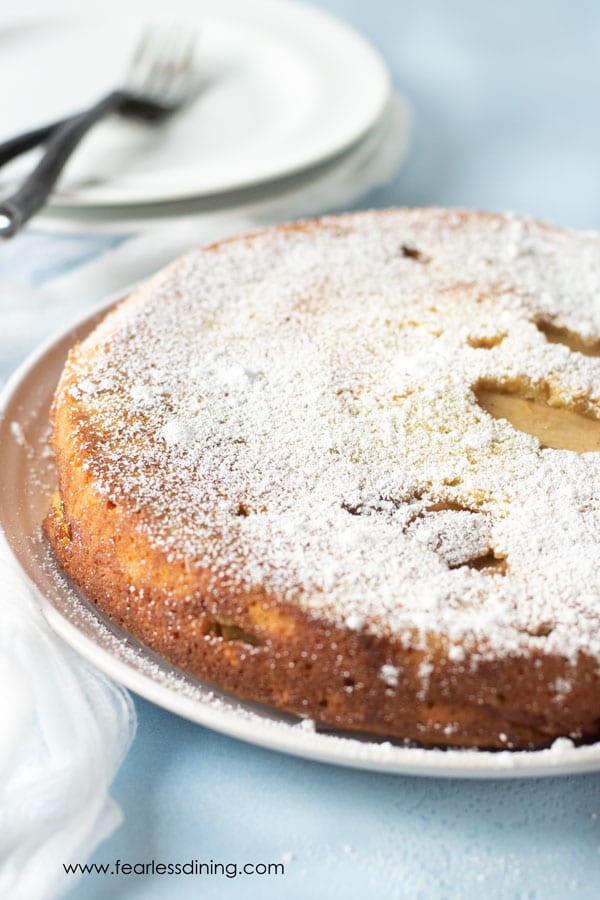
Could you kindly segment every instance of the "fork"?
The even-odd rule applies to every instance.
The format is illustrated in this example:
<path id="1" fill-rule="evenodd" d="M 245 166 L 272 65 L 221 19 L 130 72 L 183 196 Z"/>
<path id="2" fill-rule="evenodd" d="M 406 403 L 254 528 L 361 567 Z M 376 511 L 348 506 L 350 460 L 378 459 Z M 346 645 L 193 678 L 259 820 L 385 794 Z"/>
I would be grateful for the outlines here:
<path id="1" fill-rule="evenodd" d="M 11 238 L 45 203 L 72 153 L 90 128 L 109 113 L 118 112 L 155 122 L 160 121 L 181 108 L 193 94 L 195 36 L 187 30 L 174 26 L 169 29 L 146 28 L 142 35 L 133 55 L 122 87 L 112 91 L 87 110 L 54 124 L 37 129 L 7 144 L 28 143 L 27 149 L 47 139 L 45 154 L 17 191 L 0 203 L 0 238 Z"/>

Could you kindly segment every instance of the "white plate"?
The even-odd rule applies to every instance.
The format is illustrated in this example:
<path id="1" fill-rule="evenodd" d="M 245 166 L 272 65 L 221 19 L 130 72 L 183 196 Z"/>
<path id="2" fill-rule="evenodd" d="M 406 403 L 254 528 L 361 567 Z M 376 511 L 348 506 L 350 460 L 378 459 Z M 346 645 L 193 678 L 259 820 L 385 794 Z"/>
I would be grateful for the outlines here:
<path id="1" fill-rule="evenodd" d="M 309 729 L 296 718 L 253 703 L 241 701 L 182 673 L 113 624 L 84 597 L 55 566 L 38 532 L 53 485 L 53 463 L 47 452 L 48 412 L 54 388 L 69 348 L 89 332 L 104 310 L 118 298 L 113 298 L 96 313 L 85 317 L 73 328 L 50 341 L 26 361 L 7 384 L 0 398 L 0 445 L 3 451 L 0 472 L 0 520 L 8 546 L 0 548 L 15 559 L 38 597 L 49 623 L 65 640 L 102 671 L 156 704 L 205 726 L 261 746 L 320 761 L 383 772 L 448 777 L 493 778 L 544 776 L 600 770 L 600 744 L 578 747 L 561 738 L 548 750 L 529 752 L 486 752 L 474 750 L 442 750 L 407 747 L 376 738 Z"/>
<path id="2" fill-rule="evenodd" d="M 49 231 L 135 234 L 164 228 L 167 223 L 185 223 L 190 226 L 189 241 L 196 241 L 196 230 L 202 221 L 210 222 L 231 217 L 247 220 L 251 228 L 294 218 L 311 216 L 338 209 L 348 209 L 369 191 L 386 182 L 394 175 L 406 152 L 409 140 L 411 115 L 408 105 L 402 96 L 394 95 L 381 118 L 360 142 L 344 153 L 296 175 L 274 181 L 265 186 L 216 195 L 167 203 L 109 207 L 66 207 L 48 206 L 36 216 L 35 225 Z"/>
<path id="3" fill-rule="evenodd" d="M 97 126 L 72 158 L 52 202 L 62 205 L 114 205 L 166 201 L 238 190 L 290 175 L 317 164 L 357 142 L 379 118 L 390 96 L 387 69 L 377 52 L 349 27 L 316 9 L 286 0 L 205 0 L 194 14 L 187 5 L 178 18 L 176 1 L 169 19 L 186 22 L 198 32 L 197 63 L 202 86 L 192 103 L 168 121 L 154 127 L 116 117 Z M 122 76 L 145 21 L 156 22 L 156 14 L 125 16 L 121 12 L 100 18 L 95 14 L 64 14 L 55 18 L 0 27 L 0 83 L 14 87 L 3 91 L 0 139 L 82 108 L 111 88 Z M 24 159 L 6 169 L 7 177 L 14 177 L 32 164 Z"/>

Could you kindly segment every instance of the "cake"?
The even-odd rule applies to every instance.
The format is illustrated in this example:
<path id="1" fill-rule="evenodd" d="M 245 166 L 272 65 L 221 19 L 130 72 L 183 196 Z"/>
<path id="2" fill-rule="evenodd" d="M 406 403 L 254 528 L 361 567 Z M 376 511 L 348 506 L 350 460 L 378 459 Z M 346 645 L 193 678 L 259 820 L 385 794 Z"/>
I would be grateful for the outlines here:
<path id="1" fill-rule="evenodd" d="M 439 746 L 535 750 L 563 735 L 581 743 L 600 737 L 600 235 L 551 227 L 522 217 L 436 209 L 396 210 L 352 214 L 273 228 L 192 251 L 159 273 L 119 304 L 69 356 L 55 395 L 52 418 L 59 487 L 44 526 L 60 566 L 109 617 L 177 667 L 237 695 L 338 728 Z"/>

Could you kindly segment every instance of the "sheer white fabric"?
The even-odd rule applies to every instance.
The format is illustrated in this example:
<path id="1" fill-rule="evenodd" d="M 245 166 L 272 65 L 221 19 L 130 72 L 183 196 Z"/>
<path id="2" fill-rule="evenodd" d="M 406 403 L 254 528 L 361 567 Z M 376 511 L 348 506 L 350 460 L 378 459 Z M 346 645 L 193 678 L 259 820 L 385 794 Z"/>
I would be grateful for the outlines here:
<path id="1" fill-rule="evenodd" d="M 72 875 L 66 876 L 61 863 L 84 862 L 98 843 L 112 832 L 123 816 L 109 794 L 110 783 L 132 741 L 135 729 L 135 715 L 130 695 L 91 667 L 49 630 L 24 579 L 14 571 L 4 546 L 0 552 L 1 614 L 0 643 L 0 896 L 6 900 L 48 900 L 76 882 Z"/>

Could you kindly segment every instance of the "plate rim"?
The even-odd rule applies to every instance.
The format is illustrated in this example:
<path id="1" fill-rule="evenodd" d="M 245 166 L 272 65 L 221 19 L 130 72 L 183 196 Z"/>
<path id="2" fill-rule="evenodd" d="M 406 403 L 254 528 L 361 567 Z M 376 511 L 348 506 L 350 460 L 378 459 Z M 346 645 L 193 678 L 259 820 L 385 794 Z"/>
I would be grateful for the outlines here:
<path id="1" fill-rule="evenodd" d="M 215 709 L 208 701 L 189 696 L 152 676 L 99 645 L 55 606 L 23 568 L 0 518 L 0 561 L 12 565 L 37 601 L 51 629 L 90 664 L 135 693 L 167 710 L 213 730 L 260 747 L 319 762 L 389 774 L 450 778 L 499 779 L 580 774 L 600 770 L 600 743 L 579 746 L 531 751 L 491 751 L 472 749 L 443 749 L 397 746 L 385 741 L 366 741 L 344 735 L 326 734 L 305 730 L 280 718 L 287 715 L 265 705 L 263 713 L 256 713 L 257 704 L 238 699 L 199 679 L 194 679 L 165 661 L 164 674 L 172 676 L 174 671 L 183 684 L 196 682 L 211 695 L 225 701 L 222 709 Z M 32 351 L 7 380 L 0 392 L 0 424 L 7 425 L 11 401 L 25 380 L 34 373 L 36 367 L 72 334 L 74 342 L 92 327 L 95 319 L 127 296 L 137 285 L 133 284 L 114 292 L 83 312 L 81 316 L 53 334 Z M 154 652 L 146 648 L 145 662 L 156 665 Z M 6 478 L 6 469 L 0 466 L 0 491 Z M 36 416 L 48 413 L 46 407 L 36 412 Z M 105 627 L 98 615 L 99 626 Z"/>
<path id="2" fill-rule="evenodd" d="M 349 23 L 327 11 L 297 0 L 213 0 L 206 0 L 198 11 L 179 0 L 173 0 L 174 12 L 168 17 L 152 9 L 152 22 L 159 22 L 164 18 L 172 23 L 174 14 L 181 14 L 181 20 L 201 26 L 202 18 L 224 21 L 235 16 L 242 22 L 279 34 L 281 30 L 279 23 L 288 20 L 303 22 L 303 35 L 315 28 L 322 27 L 346 48 L 343 54 L 356 56 L 361 67 L 365 67 L 371 87 L 372 98 L 359 119 L 353 111 L 354 125 L 346 123 L 341 140 L 330 132 L 327 140 L 317 144 L 309 154 L 286 154 L 286 160 L 266 173 L 233 178 L 220 178 L 216 186 L 200 188 L 176 187 L 165 184 L 162 189 L 154 189 L 151 196 L 142 188 L 110 187 L 110 181 L 105 185 L 77 188 L 74 192 L 57 190 L 49 202 L 58 209 L 101 207 L 105 209 L 136 204 L 173 202 L 203 198 L 265 186 L 276 180 L 299 175 L 306 169 L 326 163 L 329 159 L 350 149 L 354 143 L 358 143 L 381 117 L 392 94 L 392 82 L 390 70 L 380 50 Z M 106 22 L 114 2 L 88 11 L 64 1 L 52 12 L 36 16 L 26 13 L 7 16 L 0 20 L 0 35 L 10 29 L 24 30 L 66 23 L 88 23 L 94 20 Z M 134 20 L 137 6 L 134 2 L 120 17 Z"/>

